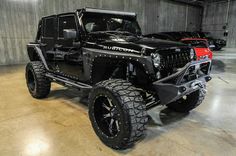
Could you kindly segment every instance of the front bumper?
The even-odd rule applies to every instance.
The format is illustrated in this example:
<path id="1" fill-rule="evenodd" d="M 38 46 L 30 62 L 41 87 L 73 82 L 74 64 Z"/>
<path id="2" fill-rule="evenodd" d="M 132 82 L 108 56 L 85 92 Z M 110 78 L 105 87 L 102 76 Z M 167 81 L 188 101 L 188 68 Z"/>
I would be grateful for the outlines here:
<path id="1" fill-rule="evenodd" d="M 186 65 L 179 71 L 163 79 L 157 81 L 153 83 L 153 85 L 157 93 L 161 103 L 165 105 L 172 102 L 177 100 L 184 96 L 189 94 L 195 91 L 200 89 L 205 92 L 205 87 L 207 82 L 211 80 L 211 78 L 209 75 L 211 63 L 211 59 L 203 59 L 205 60 L 196 61 L 189 63 Z M 190 70 L 194 70 L 194 74 L 196 74 L 196 79 L 189 81 L 183 81 L 186 75 L 187 77 L 188 75 Z M 203 64 L 208 64 L 207 69 L 204 74 L 202 71 L 201 66 Z"/>

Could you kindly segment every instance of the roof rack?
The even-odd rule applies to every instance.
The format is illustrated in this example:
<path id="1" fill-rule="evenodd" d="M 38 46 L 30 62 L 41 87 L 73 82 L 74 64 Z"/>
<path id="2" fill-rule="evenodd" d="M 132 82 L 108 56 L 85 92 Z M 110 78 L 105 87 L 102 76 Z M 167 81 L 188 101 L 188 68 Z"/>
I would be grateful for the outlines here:
<path id="1" fill-rule="evenodd" d="M 85 8 L 84 11 L 87 12 L 96 13 L 111 14 L 121 15 L 132 16 L 136 16 L 136 13 L 132 12 L 117 11 L 109 10 L 101 9 L 89 8 Z"/>

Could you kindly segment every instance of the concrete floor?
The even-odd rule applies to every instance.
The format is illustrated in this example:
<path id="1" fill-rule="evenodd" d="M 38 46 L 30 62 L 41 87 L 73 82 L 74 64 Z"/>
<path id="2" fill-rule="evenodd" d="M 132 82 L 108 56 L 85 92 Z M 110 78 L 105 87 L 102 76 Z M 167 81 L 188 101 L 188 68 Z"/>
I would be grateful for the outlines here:
<path id="1" fill-rule="evenodd" d="M 174 113 L 162 107 L 158 107 L 148 112 L 152 118 L 147 127 L 146 137 L 131 149 L 123 151 L 115 151 L 103 145 L 93 131 L 88 116 L 88 109 L 86 105 L 86 101 L 81 102 L 76 91 L 53 84 L 51 93 L 47 99 L 39 100 L 33 99 L 28 92 L 26 87 L 24 75 L 24 66 L 14 66 L 0 67 L 0 156 L 16 156 L 41 155 L 46 156 L 77 155 L 110 155 L 146 155 L 193 155 L 220 156 L 224 155 L 231 156 L 236 155 L 236 104 L 236 99 L 234 99 L 236 95 L 236 49 L 228 49 L 224 51 L 215 52 L 213 64 L 213 78 L 208 85 L 208 91 L 206 99 L 203 104 L 189 114 L 185 115 Z"/>

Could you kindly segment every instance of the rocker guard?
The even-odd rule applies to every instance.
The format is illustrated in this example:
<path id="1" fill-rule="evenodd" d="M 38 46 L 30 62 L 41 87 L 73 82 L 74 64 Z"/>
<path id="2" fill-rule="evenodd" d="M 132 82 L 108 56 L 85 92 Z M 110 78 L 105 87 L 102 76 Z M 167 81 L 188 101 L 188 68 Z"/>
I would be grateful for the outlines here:
<path id="1" fill-rule="evenodd" d="M 165 105 L 177 100 L 184 96 L 189 94 L 199 89 L 201 89 L 201 91 L 206 92 L 205 88 L 206 82 L 210 81 L 211 80 L 211 76 L 210 78 L 209 74 L 211 63 L 212 62 L 208 59 L 203 59 L 205 60 L 191 62 L 187 64 L 179 71 L 163 79 L 153 82 L 153 85 L 155 89 L 156 90 L 161 103 L 161 104 Z M 207 76 L 206 74 L 202 75 L 201 75 L 196 79 L 185 83 L 181 83 L 181 82 L 183 78 L 187 73 L 187 72 L 191 67 L 195 66 L 196 71 L 197 73 L 199 69 L 200 71 L 200 64 L 204 64 L 202 63 L 210 63 L 209 66 Z M 165 82 L 171 80 L 173 79 L 177 79 L 175 84 Z"/>

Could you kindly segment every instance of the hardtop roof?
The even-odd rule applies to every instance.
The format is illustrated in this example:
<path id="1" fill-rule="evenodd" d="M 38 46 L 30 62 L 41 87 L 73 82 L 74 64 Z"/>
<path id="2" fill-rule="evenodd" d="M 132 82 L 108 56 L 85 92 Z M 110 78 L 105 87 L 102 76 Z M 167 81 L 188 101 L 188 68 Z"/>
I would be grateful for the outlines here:
<path id="1" fill-rule="evenodd" d="M 84 8 L 83 11 L 86 12 L 94 13 L 109 14 L 121 15 L 128 16 L 134 16 L 135 18 L 136 14 L 137 13 L 132 12 L 120 11 L 110 10 L 104 9 L 90 8 Z"/>
<path id="2" fill-rule="evenodd" d="M 54 16 L 58 16 L 70 14 L 74 14 L 78 11 L 79 12 L 83 11 L 82 12 L 96 13 L 105 14 L 111 14 L 123 16 L 127 16 L 136 17 L 136 13 L 134 12 L 119 11 L 104 9 L 93 8 L 89 8 L 85 7 L 87 8 L 78 9 L 73 12 L 67 12 L 56 14 L 49 15 L 47 16 L 43 16 L 42 19 L 45 18 L 53 17 Z"/>

